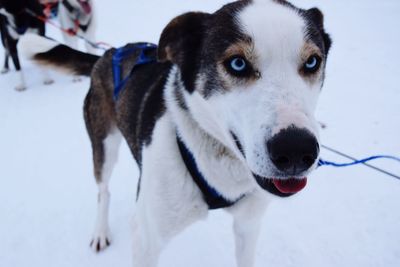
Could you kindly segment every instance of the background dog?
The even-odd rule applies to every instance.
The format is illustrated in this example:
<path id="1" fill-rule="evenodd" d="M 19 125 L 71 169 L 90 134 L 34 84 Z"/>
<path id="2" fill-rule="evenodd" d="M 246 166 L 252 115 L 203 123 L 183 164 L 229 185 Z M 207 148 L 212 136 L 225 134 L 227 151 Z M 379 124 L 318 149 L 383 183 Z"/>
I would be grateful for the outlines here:
<path id="1" fill-rule="evenodd" d="M 322 12 L 315 8 L 305 10 L 297 8 L 285 1 L 267 0 L 244 1 L 229 4 L 212 14 L 191 12 L 177 17 L 167 25 L 160 38 L 158 51 L 152 50 L 146 56 L 150 58 L 158 57 L 158 61 L 133 68 L 141 52 L 134 53 L 122 63 L 122 77 L 130 75 L 125 88 L 115 100 L 113 96 L 114 90 L 112 60 L 115 49 L 110 50 L 101 58 L 76 51 L 48 40 L 27 40 L 28 43 L 36 42 L 38 49 L 30 54 L 37 63 L 58 67 L 80 75 L 92 75 L 91 87 L 85 101 L 84 109 L 86 126 L 92 143 L 94 172 L 99 188 L 97 222 L 91 246 L 97 251 L 109 246 L 108 208 L 109 202 L 108 184 L 123 135 L 141 171 L 134 225 L 134 266 L 156 266 L 160 252 L 170 239 L 195 221 L 205 217 L 209 209 L 216 208 L 208 197 L 221 197 L 228 204 L 223 206 L 233 215 L 236 246 L 236 258 L 239 267 L 253 267 L 256 243 L 260 228 L 260 221 L 271 197 L 288 197 L 302 190 L 306 185 L 308 174 L 316 167 L 319 155 L 318 123 L 313 115 L 325 75 L 325 66 L 331 41 L 324 29 Z M 195 178 L 202 175 L 206 189 L 200 187 Z"/>
<path id="2" fill-rule="evenodd" d="M 93 1 L 91 0 L 60 0 L 59 5 L 59 9 L 58 14 L 60 23 L 63 28 L 69 30 L 70 34 L 63 32 L 63 37 L 67 45 L 75 49 L 79 48 L 78 47 L 78 41 L 74 34 L 79 34 L 91 41 L 95 41 L 95 36 L 96 26 L 95 21 Z M 85 42 L 86 50 L 90 53 L 95 54 L 96 50 L 89 44 Z"/>
<path id="3" fill-rule="evenodd" d="M 22 71 L 17 49 L 17 45 L 20 35 L 24 34 L 27 31 L 33 31 L 42 36 L 45 36 L 45 24 L 41 21 L 26 12 L 27 9 L 38 15 L 44 16 L 40 3 L 36 0 L 12 0 L 14 1 L 0 0 L 0 24 L 2 43 L 5 49 L 5 57 L 4 66 L 1 73 L 7 73 L 9 70 L 9 59 L 11 56 L 15 67 L 20 76 L 20 82 L 15 88 L 16 90 L 21 91 L 26 89 L 24 75 Z M 46 75 L 44 82 L 46 84 L 51 84 L 52 80 Z"/>

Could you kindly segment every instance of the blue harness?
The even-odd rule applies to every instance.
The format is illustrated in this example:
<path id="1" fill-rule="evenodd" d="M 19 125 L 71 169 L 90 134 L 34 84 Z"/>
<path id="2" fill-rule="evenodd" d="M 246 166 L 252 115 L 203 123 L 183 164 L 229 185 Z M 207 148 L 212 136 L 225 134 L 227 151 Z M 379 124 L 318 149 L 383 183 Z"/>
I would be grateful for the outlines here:
<path id="1" fill-rule="evenodd" d="M 149 63 L 157 61 L 157 58 L 154 56 L 148 56 L 145 54 L 149 51 L 157 49 L 157 45 L 149 43 L 139 43 L 132 46 L 126 46 L 116 49 L 112 59 L 113 72 L 114 90 L 113 96 L 115 101 L 118 100 L 119 95 L 127 81 L 131 76 L 136 67 Z M 138 52 L 139 50 L 140 52 L 135 64 L 132 68 L 128 76 L 123 78 L 122 77 L 122 71 L 121 69 L 122 65 L 122 61 L 128 56 L 134 53 Z"/>
<path id="2" fill-rule="evenodd" d="M 183 142 L 180 137 L 177 136 L 177 143 L 183 160 L 188 170 L 194 181 L 199 188 L 202 193 L 204 201 L 205 201 L 210 209 L 214 209 L 225 208 L 229 207 L 233 205 L 245 196 L 240 196 L 238 200 L 232 201 L 228 200 L 219 193 L 216 189 L 209 185 L 209 184 L 200 171 L 196 163 L 194 156 Z"/>

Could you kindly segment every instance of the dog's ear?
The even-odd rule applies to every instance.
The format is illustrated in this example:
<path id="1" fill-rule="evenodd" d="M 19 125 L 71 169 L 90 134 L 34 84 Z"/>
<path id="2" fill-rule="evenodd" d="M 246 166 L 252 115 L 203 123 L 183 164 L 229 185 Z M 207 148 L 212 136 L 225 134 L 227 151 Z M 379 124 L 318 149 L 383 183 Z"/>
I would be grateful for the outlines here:
<path id="1" fill-rule="evenodd" d="M 158 60 L 161 62 L 169 61 L 179 66 L 181 73 L 181 77 L 186 90 L 193 92 L 198 71 L 200 67 L 202 45 L 206 31 L 206 23 L 210 15 L 210 14 L 198 12 L 190 12 L 177 17 L 170 22 L 163 31 L 159 40 L 158 53 Z"/>
<path id="2" fill-rule="evenodd" d="M 324 25 L 324 16 L 322 12 L 317 8 L 314 7 L 306 11 L 307 14 L 310 19 L 319 29 L 323 29 Z"/>
<path id="3" fill-rule="evenodd" d="M 306 11 L 306 13 L 307 17 L 311 20 L 320 32 L 322 36 L 324 43 L 325 50 L 325 54 L 328 54 L 330 48 L 332 43 L 330 36 L 325 32 L 324 27 L 324 16 L 322 12 L 317 8 L 312 8 Z"/>
<path id="4" fill-rule="evenodd" d="M 158 60 L 162 62 L 165 61 L 170 61 L 175 64 L 181 65 L 185 53 L 193 52 L 200 47 L 205 31 L 205 22 L 209 14 L 200 12 L 189 12 L 175 18 L 164 28 L 159 41 L 158 56 Z"/>

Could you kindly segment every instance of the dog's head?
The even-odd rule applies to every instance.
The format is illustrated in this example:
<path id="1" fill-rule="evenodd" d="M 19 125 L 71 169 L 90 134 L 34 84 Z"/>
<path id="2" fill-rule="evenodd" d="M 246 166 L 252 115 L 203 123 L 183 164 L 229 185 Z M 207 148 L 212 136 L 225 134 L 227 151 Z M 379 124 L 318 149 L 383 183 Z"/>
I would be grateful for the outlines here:
<path id="1" fill-rule="evenodd" d="M 248 167 L 261 187 L 276 195 L 287 196 L 299 191 L 304 187 L 308 173 L 316 167 L 319 155 L 319 145 L 318 124 L 314 116 L 314 112 L 324 79 L 325 66 L 331 40 L 324 30 L 322 13 L 316 8 L 305 10 L 297 8 L 283 0 L 242 0 L 226 5 L 213 14 L 201 13 L 187 13 L 172 20 L 164 30 L 160 38 L 158 56 L 161 61 L 170 61 L 177 66 L 181 85 L 176 88 L 176 99 L 181 109 L 186 110 L 201 128 L 235 153 Z"/>

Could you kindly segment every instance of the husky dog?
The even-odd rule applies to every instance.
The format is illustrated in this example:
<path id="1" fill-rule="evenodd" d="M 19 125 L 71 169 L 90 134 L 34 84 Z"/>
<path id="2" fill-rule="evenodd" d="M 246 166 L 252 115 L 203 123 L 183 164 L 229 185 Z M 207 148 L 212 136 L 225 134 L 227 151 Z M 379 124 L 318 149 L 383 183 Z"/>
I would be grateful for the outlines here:
<path id="1" fill-rule="evenodd" d="M 117 156 L 121 139 L 125 138 L 140 169 L 140 175 L 133 231 L 133 262 L 135 267 L 155 267 L 162 249 L 173 237 L 195 221 L 205 217 L 210 209 L 223 208 L 230 212 L 234 219 L 233 227 L 235 235 L 237 267 L 251 267 L 254 263 L 256 244 L 264 211 L 272 198 L 288 197 L 305 188 L 308 174 L 316 168 L 319 156 L 319 128 L 314 113 L 324 79 L 327 56 L 331 41 L 323 26 L 323 15 L 316 7 L 305 11 L 283 0 L 243 0 L 227 4 L 214 13 L 189 12 L 173 19 L 162 32 L 157 50 L 138 51 L 121 62 L 122 77 L 129 77 L 119 95 L 113 97 L 114 90 L 112 57 L 117 50 L 111 49 L 101 58 L 75 51 L 51 41 L 41 39 L 41 48 L 31 52 L 31 57 L 40 64 L 56 66 L 80 75 L 91 75 L 91 86 L 84 103 L 84 116 L 93 151 L 94 173 L 99 188 L 97 221 L 91 246 L 97 252 L 110 245 L 108 218 L 109 196 L 108 185 Z M 140 65 L 135 63 L 144 56 L 158 59 L 154 62 Z M 137 47 L 136 43 L 126 48 Z"/>
<path id="2" fill-rule="evenodd" d="M 20 76 L 20 82 L 15 88 L 16 90 L 21 91 L 26 89 L 25 81 L 18 55 L 17 44 L 20 36 L 29 30 L 33 30 L 38 34 L 44 36 L 45 32 L 45 27 L 44 23 L 31 15 L 26 11 L 28 10 L 40 16 L 43 16 L 41 5 L 37 0 L 0 0 L 0 26 L 2 43 L 5 49 L 5 55 L 4 66 L 1 72 L 3 74 L 9 72 L 9 58 L 11 57 L 15 67 Z M 43 83 L 47 84 L 52 83 L 52 80 L 46 76 Z"/>
<path id="3" fill-rule="evenodd" d="M 78 47 L 77 39 L 73 34 L 78 34 L 82 35 L 86 38 L 91 41 L 95 41 L 95 33 L 96 29 L 94 12 L 93 1 L 91 0 L 60 0 L 58 14 L 60 23 L 63 28 L 69 30 L 70 34 L 63 32 L 63 36 L 65 41 L 67 45 L 75 49 Z M 89 44 L 85 42 L 85 47 L 89 53 L 95 54 L 95 49 Z"/>

